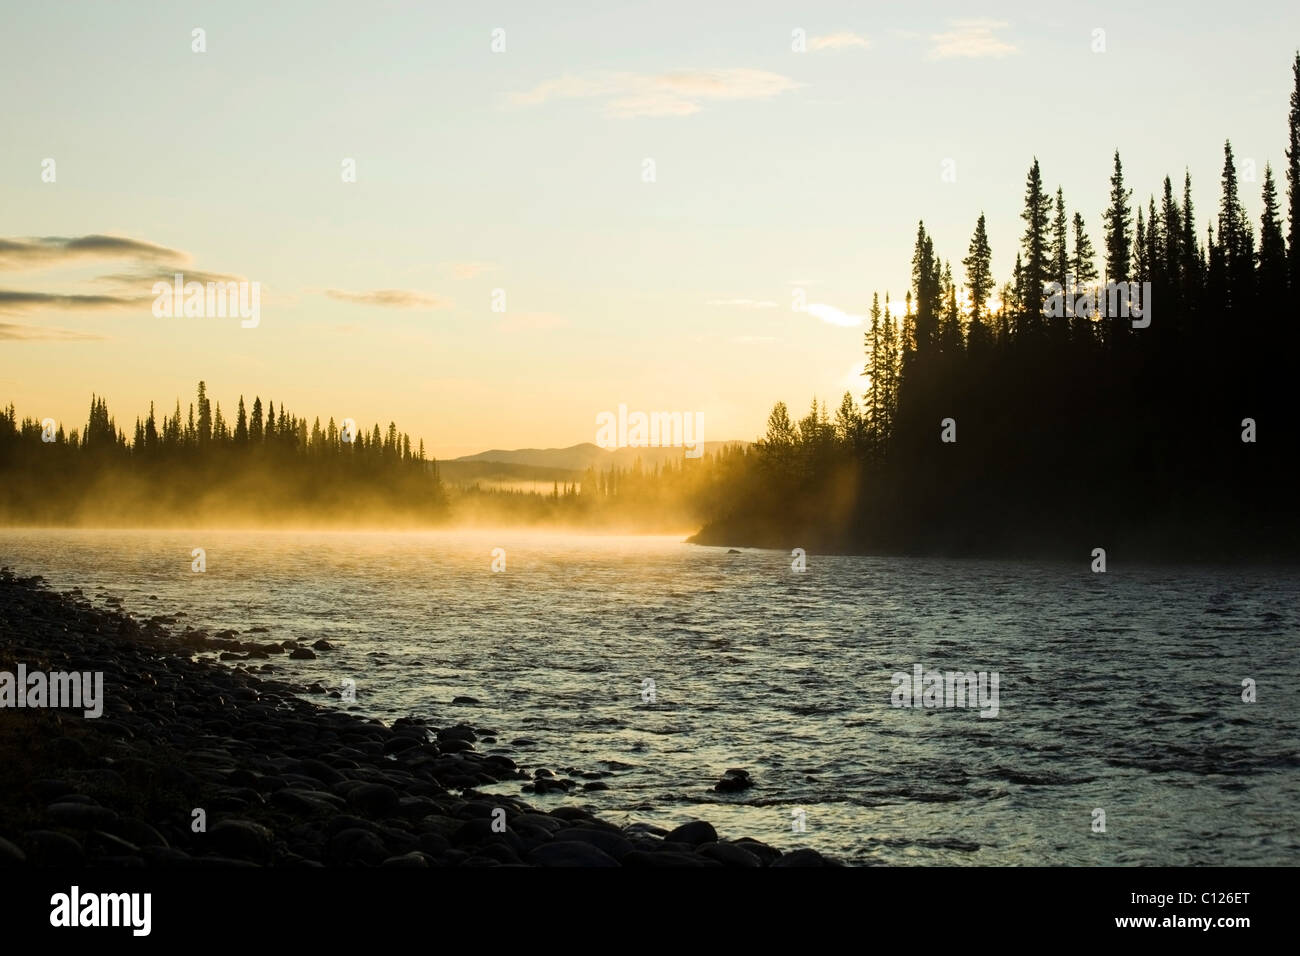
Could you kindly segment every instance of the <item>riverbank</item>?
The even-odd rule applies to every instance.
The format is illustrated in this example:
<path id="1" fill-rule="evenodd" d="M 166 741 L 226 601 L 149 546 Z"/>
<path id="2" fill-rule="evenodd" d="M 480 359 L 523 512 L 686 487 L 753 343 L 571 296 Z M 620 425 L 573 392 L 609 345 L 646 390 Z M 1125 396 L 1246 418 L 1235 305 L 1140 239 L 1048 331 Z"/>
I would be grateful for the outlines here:
<path id="1" fill-rule="evenodd" d="M 139 620 L 125 611 L 95 608 L 76 590 L 59 593 L 4 569 L 0 574 L 0 674 L 102 674 L 103 693 L 95 708 L 19 706 L 0 696 L 0 761 L 7 771 L 0 789 L 0 865 L 132 867 L 177 866 L 779 866 L 830 865 L 814 850 L 784 852 L 748 838 L 722 839 L 707 821 L 687 820 L 671 831 L 638 822 L 621 827 L 600 819 L 582 806 L 583 787 L 601 786 L 600 774 L 521 768 L 497 742 L 497 730 L 460 724 L 438 727 L 415 717 L 396 720 L 392 725 L 303 699 L 311 689 L 293 682 L 294 660 L 331 653 L 328 644 L 311 647 L 261 632 L 213 634 L 179 622 L 180 613 Z M 533 793 L 563 793 L 570 801 L 548 813 L 513 797 L 479 790 L 505 783 Z M 219 664 L 195 657 L 212 653 L 225 659 Z"/>

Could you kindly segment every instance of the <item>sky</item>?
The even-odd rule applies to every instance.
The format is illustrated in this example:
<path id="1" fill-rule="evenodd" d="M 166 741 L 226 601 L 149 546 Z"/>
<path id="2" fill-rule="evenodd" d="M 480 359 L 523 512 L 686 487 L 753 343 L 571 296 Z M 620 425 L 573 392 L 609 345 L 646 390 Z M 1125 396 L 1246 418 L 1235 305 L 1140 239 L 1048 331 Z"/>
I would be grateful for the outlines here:
<path id="1" fill-rule="evenodd" d="M 1300 40 L 1300 6 L 1288 2 L 1103 4 L 983 3 L 289 3 L 52 3 L 7 8 L 0 43 L 0 403 L 81 429 L 92 393 L 103 395 L 127 434 L 150 402 L 187 407 L 201 378 L 229 420 L 239 395 L 287 404 L 296 415 L 396 424 L 440 458 L 495 448 L 556 447 L 594 440 L 599 413 L 627 408 L 700 413 L 706 441 L 757 438 L 775 400 L 802 414 L 814 396 L 836 404 L 846 388 L 862 393 L 863 320 L 875 292 L 904 296 L 918 219 L 958 277 L 977 216 L 986 211 L 997 280 L 1007 280 L 1016 254 L 1026 171 L 1037 156 L 1047 185 L 1081 213 L 1099 250 L 1113 151 L 1118 148 L 1136 201 L 1190 169 L 1200 225 L 1217 206 L 1224 139 L 1233 141 L 1247 210 L 1257 222 L 1264 162 L 1282 172 L 1292 60 Z M 155 316 L 153 281 L 179 272 L 196 282 L 225 277 L 259 284 L 257 326 L 226 316 Z"/>

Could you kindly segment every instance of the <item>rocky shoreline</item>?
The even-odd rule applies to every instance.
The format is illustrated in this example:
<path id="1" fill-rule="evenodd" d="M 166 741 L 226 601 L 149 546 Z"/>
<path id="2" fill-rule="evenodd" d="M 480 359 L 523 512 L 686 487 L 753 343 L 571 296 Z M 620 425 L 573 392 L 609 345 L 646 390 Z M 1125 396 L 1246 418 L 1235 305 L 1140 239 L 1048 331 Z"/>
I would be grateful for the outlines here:
<path id="1" fill-rule="evenodd" d="M 91 719 L 75 708 L 0 706 L 0 865 L 130 867 L 201 866 L 564 866 L 591 867 L 731 866 L 736 867 L 836 865 L 810 848 L 786 852 L 747 838 L 724 841 L 707 821 L 687 820 L 671 831 L 646 824 L 612 825 L 578 805 L 582 783 L 540 769 L 529 775 L 495 744 L 496 731 L 461 724 L 440 728 L 410 717 L 390 725 L 303 699 L 313 689 L 250 673 L 274 657 L 276 674 L 292 670 L 289 660 L 329 652 L 258 633 L 247 636 L 176 627 L 178 614 L 138 620 L 127 613 L 93 607 L 78 590 L 60 593 L 5 569 L 0 572 L 0 673 L 103 672 L 103 715 Z M 518 780 L 521 792 L 571 792 L 576 803 L 545 812 L 512 797 L 475 788 Z M 197 654 L 220 656 L 234 665 L 195 659 Z"/>

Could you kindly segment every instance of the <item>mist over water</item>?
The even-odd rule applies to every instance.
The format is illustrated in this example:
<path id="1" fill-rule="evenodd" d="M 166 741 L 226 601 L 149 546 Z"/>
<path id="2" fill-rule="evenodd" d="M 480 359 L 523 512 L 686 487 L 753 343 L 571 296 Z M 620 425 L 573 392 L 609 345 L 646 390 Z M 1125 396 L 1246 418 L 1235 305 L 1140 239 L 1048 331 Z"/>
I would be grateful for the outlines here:
<path id="1" fill-rule="evenodd" d="M 80 587 L 95 604 L 112 595 L 138 617 L 184 611 L 182 622 L 210 630 L 268 628 L 267 640 L 327 638 L 338 647 L 313 661 L 272 660 L 275 678 L 336 688 L 354 679 L 358 702 L 311 698 L 383 718 L 411 715 L 499 731 L 495 744 L 528 769 L 605 773 L 610 790 L 525 797 L 541 807 L 587 804 L 615 823 L 709 820 L 727 837 L 751 836 L 784 848 L 808 846 L 852 862 L 951 864 L 1300 864 L 1300 575 L 1289 569 L 1131 567 L 1112 554 L 1107 574 L 1091 574 L 1086 552 L 1072 565 L 808 555 L 807 572 L 794 573 L 788 553 L 695 547 L 665 537 L 608 537 L 519 532 L 346 533 L 0 530 L 0 565 L 45 576 L 56 589 Z M 988 671 L 1000 674 L 998 717 L 984 720 L 977 709 L 894 709 L 891 676 L 918 663 L 930 670 Z M 746 768 L 757 785 L 734 795 L 712 789 L 728 768 Z M 191 550 L 205 548 L 207 572 L 191 572 Z M 1242 703 L 1244 678 L 1257 681 L 1258 703 Z M 506 571 L 491 572 L 493 548 L 506 549 Z M 1092 833 L 1095 808 L 1106 811 L 1106 833 Z M 791 832 L 795 809 L 805 811 L 806 833 Z M 642 700 L 646 679 L 655 681 L 655 702 Z M 478 698 L 478 705 L 451 704 L 457 694 Z"/>

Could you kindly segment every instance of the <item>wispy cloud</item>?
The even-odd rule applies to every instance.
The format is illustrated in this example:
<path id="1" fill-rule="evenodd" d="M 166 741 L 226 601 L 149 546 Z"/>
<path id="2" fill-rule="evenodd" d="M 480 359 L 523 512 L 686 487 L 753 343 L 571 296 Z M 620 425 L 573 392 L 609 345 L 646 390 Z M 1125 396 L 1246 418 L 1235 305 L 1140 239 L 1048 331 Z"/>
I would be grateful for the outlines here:
<path id="1" fill-rule="evenodd" d="M 558 99 L 593 99 L 601 101 L 603 114 L 615 118 L 685 116 L 700 112 L 705 102 L 770 98 L 801 85 L 787 76 L 767 71 L 742 68 L 724 68 L 674 71 L 656 74 L 641 74 L 622 72 L 569 75 L 546 81 L 528 91 L 510 95 L 510 102 L 519 106 L 532 106 Z"/>
<path id="2" fill-rule="evenodd" d="M 93 282 L 119 290 L 140 289 L 151 290 L 154 282 L 165 282 L 172 284 L 176 275 L 181 274 L 183 283 L 196 282 L 206 284 L 210 282 L 215 283 L 241 282 L 248 280 L 242 276 L 188 269 L 160 267 L 161 268 L 141 269 L 131 272 L 109 274 L 96 277 Z"/>
<path id="3" fill-rule="evenodd" d="M 1007 27 L 1007 22 L 988 19 L 960 19 L 948 21 L 949 31 L 931 36 L 931 48 L 928 55 L 929 59 L 939 59 L 959 57 L 973 58 L 1000 57 L 1017 52 L 1016 46 L 994 35 L 994 31 Z"/>
<path id="4" fill-rule="evenodd" d="M 103 340 L 102 336 L 85 332 L 53 328 L 0 323 L 0 341 L 86 341 Z"/>
<path id="5" fill-rule="evenodd" d="M 846 327 L 853 327 L 862 325 L 865 321 L 865 316 L 847 313 L 831 305 L 820 303 L 809 303 L 804 310 L 809 314 L 828 324 Z"/>
<path id="6" fill-rule="evenodd" d="M 177 273 L 183 274 L 183 282 L 223 283 L 248 281 L 241 276 L 190 269 L 191 254 L 148 241 L 124 236 L 94 234 L 77 237 L 0 238 L 0 271 L 29 272 L 42 269 L 68 270 L 96 260 L 125 260 L 120 271 L 66 282 L 88 291 L 0 289 L 0 314 L 31 314 L 47 312 L 75 312 L 98 313 L 147 309 L 154 301 L 153 284 L 162 281 L 171 286 Z M 7 325 L 3 338 L 10 340 L 71 340 L 94 339 L 100 336 L 63 330 Z"/>
<path id="7" fill-rule="evenodd" d="M 182 263 L 190 261 L 189 254 L 152 243 L 127 237 L 95 234 L 79 237 L 49 237 L 8 239 L 0 237 L 0 270 L 20 270 L 53 267 L 87 259 L 123 258 L 149 262 L 171 262 Z"/>
<path id="8" fill-rule="evenodd" d="M 761 309 L 778 308 L 778 303 L 768 300 L 756 300 L 744 298 L 736 298 L 734 299 L 710 300 L 705 304 L 712 306 L 752 309 Z"/>
<path id="9" fill-rule="evenodd" d="M 492 271 L 498 267 L 495 263 L 475 261 L 454 261 L 439 263 L 439 270 L 454 279 L 461 280 L 471 279 L 485 272 Z"/>
<path id="10" fill-rule="evenodd" d="M 870 47 L 870 41 L 867 37 L 851 32 L 840 32 L 832 34 L 808 38 L 807 47 L 810 51 L 836 51 L 855 48 L 866 49 Z"/>
<path id="11" fill-rule="evenodd" d="M 323 294 L 332 299 L 353 304 L 391 308 L 414 309 L 437 309 L 450 307 L 453 303 L 445 298 L 415 291 L 390 289 L 357 292 L 333 289 L 326 289 Z"/>
<path id="12" fill-rule="evenodd" d="M 98 294 L 66 294 L 0 289 L 0 313 L 24 313 L 48 310 L 69 310 L 98 311 L 132 309 L 153 301 L 153 297 L 132 297 Z"/>

